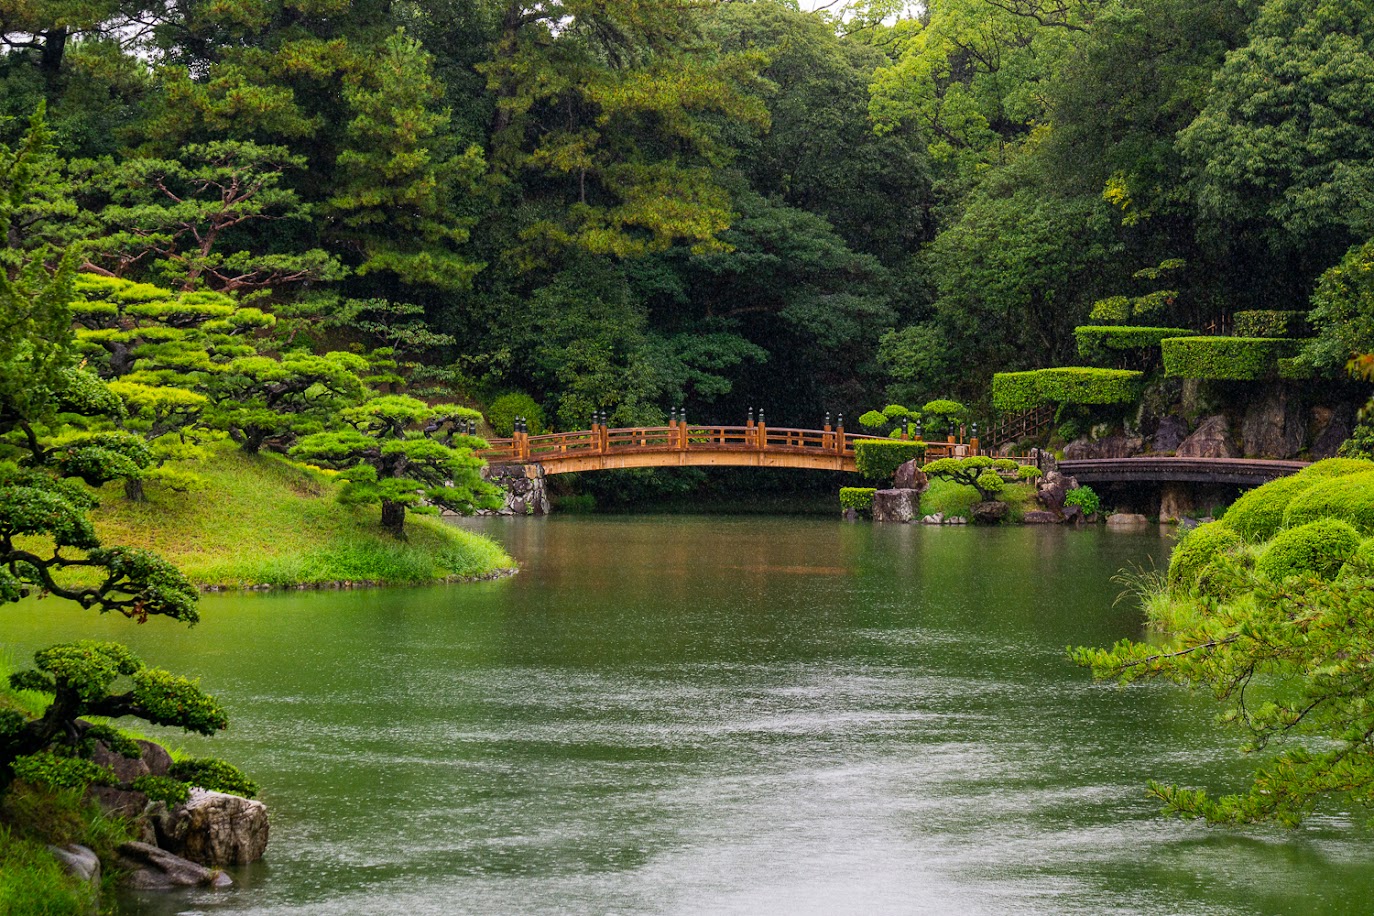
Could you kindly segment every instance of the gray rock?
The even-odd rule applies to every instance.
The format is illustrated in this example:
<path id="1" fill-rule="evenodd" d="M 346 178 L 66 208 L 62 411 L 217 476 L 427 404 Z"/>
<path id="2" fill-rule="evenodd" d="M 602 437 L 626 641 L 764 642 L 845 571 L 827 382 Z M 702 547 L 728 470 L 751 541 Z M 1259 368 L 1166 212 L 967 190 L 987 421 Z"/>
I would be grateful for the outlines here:
<path id="1" fill-rule="evenodd" d="M 1193 492 L 1187 485 L 1165 485 L 1162 490 L 1159 517 L 1161 522 L 1177 522 L 1194 515 L 1196 511 Z"/>
<path id="2" fill-rule="evenodd" d="M 891 522 L 906 523 L 914 520 L 919 504 L 919 492 L 913 489 L 889 489 L 876 491 L 873 498 L 872 517 L 874 522 Z"/>
<path id="3" fill-rule="evenodd" d="M 92 758 L 95 763 L 107 766 L 113 771 L 118 781 L 128 783 L 143 775 L 166 776 L 173 762 L 166 749 L 154 743 L 144 740 L 137 740 L 141 756 L 134 758 L 127 758 L 111 750 L 102 742 L 96 742 Z"/>
<path id="4" fill-rule="evenodd" d="M 1058 515 L 1052 512 L 1043 510 L 1033 510 L 1025 513 L 1022 520 L 1024 524 L 1057 524 L 1061 520 Z"/>
<path id="5" fill-rule="evenodd" d="M 1110 527 L 1118 527 L 1122 528 L 1131 527 L 1138 527 L 1148 525 L 1149 521 L 1147 517 L 1141 514 L 1123 513 L 1116 513 L 1109 516 L 1106 520 L 1106 524 Z"/>
<path id="6" fill-rule="evenodd" d="M 1356 414 L 1355 408 L 1348 403 L 1339 405 L 1335 410 L 1325 409 L 1325 416 L 1314 409 L 1314 425 L 1315 433 L 1309 456 L 1314 460 L 1321 460 L 1335 456 L 1341 444 L 1350 437 L 1354 429 Z"/>
<path id="7" fill-rule="evenodd" d="M 126 887 L 142 890 L 169 889 L 179 887 L 225 887 L 233 884 L 229 876 L 220 871 L 210 869 L 155 846 L 138 842 L 129 842 L 120 846 L 117 851 L 120 864 L 127 872 L 123 882 Z"/>
<path id="8" fill-rule="evenodd" d="M 922 519 L 922 524 L 933 525 L 941 525 L 944 521 L 944 517 L 942 513 L 929 514 Z"/>
<path id="9" fill-rule="evenodd" d="M 71 844 L 60 847 L 51 845 L 47 847 L 50 852 L 70 875 L 98 890 L 101 882 L 101 863 L 94 851 L 82 845 Z"/>
<path id="10" fill-rule="evenodd" d="M 164 805 L 152 817 L 160 846 L 199 864 L 211 866 L 242 865 L 257 861 L 265 852 L 269 837 L 268 809 L 262 802 L 196 788 L 192 790 L 187 802 L 169 810 Z"/>
<path id="11" fill-rule="evenodd" d="M 899 466 L 894 477 L 893 489 L 912 489 L 922 493 L 929 488 L 929 483 L 925 474 L 917 465 L 914 459 Z"/>
<path id="12" fill-rule="evenodd" d="M 1152 450 L 1157 453 L 1172 453 L 1176 451 L 1188 436 L 1188 430 L 1186 422 L 1180 417 L 1170 415 L 1160 419 L 1151 443 Z"/>
<path id="13" fill-rule="evenodd" d="M 1134 457 L 1144 452 L 1144 441 L 1141 437 L 1118 434 L 1094 440 L 1080 439 L 1066 446 L 1064 452 L 1065 460 L 1123 458 Z"/>
<path id="14" fill-rule="evenodd" d="M 148 803 L 148 797 L 142 792 L 114 787 L 92 785 L 87 789 L 86 798 L 99 804 L 102 810 L 107 814 L 131 818 L 136 818 L 143 812 Z"/>
<path id="15" fill-rule="evenodd" d="M 1246 457 L 1289 459 L 1295 457 L 1302 447 L 1306 432 L 1305 416 L 1298 399 L 1291 386 L 1281 383 L 1273 383 L 1266 387 L 1261 397 L 1251 399 L 1241 427 Z"/>
<path id="16" fill-rule="evenodd" d="M 1229 422 L 1224 415 L 1213 415 L 1204 419 L 1197 428 L 1178 448 L 1176 454 L 1180 457 L 1207 458 L 1235 458 L 1240 456 L 1231 438 Z"/>
<path id="17" fill-rule="evenodd" d="M 858 512 L 854 507 L 849 507 L 842 510 L 842 517 L 847 521 L 853 522 L 858 520 Z"/>
<path id="18" fill-rule="evenodd" d="M 948 525 L 964 525 L 968 523 L 968 519 L 960 516 L 953 516 L 947 518 L 944 523 Z"/>
<path id="19" fill-rule="evenodd" d="M 1065 523 L 1082 523 L 1085 519 L 1082 507 L 1077 505 L 1068 505 L 1063 508 L 1062 512 Z"/>
<path id="20" fill-rule="evenodd" d="M 1062 511 L 1067 493 L 1078 488 L 1079 484 L 1075 478 L 1068 476 L 1057 470 L 1053 470 L 1048 472 L 1037 481 L 1037 499 L 1044 508 L 1055 513 Z"/>
<path id="21" fill-rule="evenodd" d="M 1005 502 L 993 500 L 980 502 L 974 505 L 971 510 L 974 520 L 982 524 L 996 524 L 1002 521 L 1007 515 L 1008 507 Z"/>

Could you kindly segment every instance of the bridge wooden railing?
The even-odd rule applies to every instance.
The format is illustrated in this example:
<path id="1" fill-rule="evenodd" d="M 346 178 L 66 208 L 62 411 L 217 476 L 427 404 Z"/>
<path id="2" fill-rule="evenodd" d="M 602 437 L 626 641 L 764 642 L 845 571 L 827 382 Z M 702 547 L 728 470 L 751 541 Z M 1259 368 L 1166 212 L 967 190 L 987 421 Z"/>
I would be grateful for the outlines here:
<path id="1" fill-rule="evenodd" d="M 614 428 L 599 425 L 588 430 L 534 435 L 516 432 L 511 438 L 489 439 L 490 448 L 477 453 L 490 463 L 544 463 L 587 456 L 671 451 L 766 452 L 853 457 L 855 441 L 879 439 L 883 437 L 847 432 L 843 427 L 815 429 L 772 427 L 757 423 L 739 426 L 694 424 L 677 422 L 665 426 Z M 976 440 L 967 444 L 949 443 L 927 443 L 926 460 L 954 455 L 977 454 Z"/>

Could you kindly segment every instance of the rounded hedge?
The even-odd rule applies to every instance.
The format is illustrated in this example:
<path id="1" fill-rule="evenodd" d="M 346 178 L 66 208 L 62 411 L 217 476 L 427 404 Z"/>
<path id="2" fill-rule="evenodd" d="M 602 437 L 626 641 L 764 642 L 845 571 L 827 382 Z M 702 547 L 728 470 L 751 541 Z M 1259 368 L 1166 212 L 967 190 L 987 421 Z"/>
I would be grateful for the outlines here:
<path id="1" fill-rule="evenodd" d="M 1361 535 L 1351 524 L 1334 518 L 1325 518 L 1285 530 L 1274 538 L 1257 560 L 1256 569 L 1260 574 L 1278 583 L 1290 576 L 1304 576 L 1313 575 L 1323 579 L 1334 579 L 1348 559 L 1354 555 L 1361 545 Z"/>
<path id="2" fill-rule="evenodd" d="M 1258 543 L 1269 540 L 1283 527 L 1286 510 L 1293 499 L 1310 488 L 1320 483 L 1320 479 L 1306 478 L 1300 474 L 1274 480 L 1244 494 L 1226 510 L 1225 522 L 1247 542 Z"/>
<path id="3" fill-rule="evenodd" d="M 520 392 L 512 392 L 500 396 L 490 404 L 485 412 L 486 419 L 497 437 L 509 438 L 513 433 L 515 418 L 518 416 L 526 418 L 530 434 L 539 434 L 545 431 L 543 411 L 530 395 Z"/>
<path id="4" fill-rule="evenodd" d="M 1363 541 L 1341 569 L 1338 578 L 1345 578 L 1353 576 L 1368 576 L 1374 573 L 1374 538 L 1368 538 Z"/>
<path id="5" fill-rule="evenodd" d="M 1327 479 L 1374 471 L 1374 461 L 1360 458 L 1329 458 L 1312 464 L 1297 473 L 1297 477 L 1307 479 Z"/>
<path id="6" fill-rule="evenodd" d="M 1198 526 L 1184 536 L 1176 545 L 1171 556 L 1167 574 L 1168 585 L 1172 591 L 1191 592 L 1196 589 L 1199 577 L 1205 568 L 1225 552 L 1241 546 L 1243 542 L 1239 534 L 1222 522 L 1212 522 Z"/>
<path id="7" fill-rule="evenodd" d="M 1293 528 L 1325 518 L 1339 519 L 1351 524 L 1365 535 L 1374 535 L 1374 472 L 1365 472 L 1322 480 L 1295 497 L 1289 504 L 1285 513 L 1284 522 L 1286 527 Z"/>
<path id="8" fill-rule="evenodd" d="M 1017 477 L 1021 480 L 1031 480 L 1039 478 L 1043 476 L 1043 471 L 1038 467 L 1031 465 L 1019 465 L 1017 472 Z"/>
<path id="9" fill-rule="evenodd" d="M 1000 475 L 994 470 L 989 469 L 982 472 L 977 479 L 977 485 L 980 490 L 989 493 L 999 493 L 1004 489 L 1005 483 Z"/>

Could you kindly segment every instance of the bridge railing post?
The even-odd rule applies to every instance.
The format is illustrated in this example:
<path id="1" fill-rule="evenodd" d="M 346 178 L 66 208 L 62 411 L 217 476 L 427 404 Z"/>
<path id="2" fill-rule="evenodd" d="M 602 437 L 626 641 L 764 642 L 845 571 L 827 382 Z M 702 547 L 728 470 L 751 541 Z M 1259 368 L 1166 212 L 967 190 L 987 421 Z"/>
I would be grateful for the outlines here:
<path id="1" fill-rule="evenodd" d="M 846 452 L 845 430 L 842 423 L 836 428 L 835 439 L 836 450 L 838 455 L 844 456 Z"/>

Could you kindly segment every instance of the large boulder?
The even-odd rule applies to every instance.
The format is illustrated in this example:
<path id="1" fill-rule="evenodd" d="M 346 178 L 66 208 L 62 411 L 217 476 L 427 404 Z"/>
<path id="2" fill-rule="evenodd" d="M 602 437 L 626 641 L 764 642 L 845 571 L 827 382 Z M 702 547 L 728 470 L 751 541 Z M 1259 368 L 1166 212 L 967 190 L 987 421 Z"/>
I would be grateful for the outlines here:
<path id="1" fill-rule="evenodd" d="M 1024 524 L 1056 524 L 1061 521 L 1060 517 L 1054 512 L 1042 510 L 1032 510 L 1025 513 L 1022 520 Z"/>
<path id="2" fill-rule="evenodd" d="M 1064 448 L 1065 460 L 1124 458 L 1135 457 L 1144 451 L 1144 441 L 1141 437 L 1117 434 L 1094 440 L 1085 438 L 1074 441 Z"/>
<path id="3" fill-rule="evenodd" d="M 99 858 L 94 851 L 84 845 L 70 844 L 60 847 L 51 845 L 47 847 L 49 851 L 58 861 L 66 872 L 81 882 L 90 885 L 98 896 L 101 884 L 101 864 Z M 92 907 L 94 912 L 98 907 Z"/>
<path id="4" fill-rule="evenodd" d="M 887 489 L 874 492 L 872 511 L 872 519 L 876 522 L 892 522 L 909 523 L 916 518 L 919 507 L 919 492 L 914 489 Z"/>
<path id="5" fill-rule="evenodd" d="M 1196 507 L 1193 490 L 1187 484 L 1169 484 L 1162 487 L 1159 518 L 1162 523 L 1179 522 L 1196 514 Z"/>
<path id="6" fill-rule="evenodd" d="M 1176 453 L 1178 457 L 1205 458 L 1238 458 L 1239 453 L 1231 439 L 1229 422 L 1224 415 L 1214 415 L 1205 418 L 1191 435 L 1181 443 Z"/>
<path id="7" fill-rule="evenodd" d="M 129 842 L 120 846 L 117 851 L 119 863 L 126 873 L 123 882 L 125 886 L 141 890 L 156 890 L 183 887 L 224 887 L 233 883 L 227 874 L 193 862 L 153 845 L 139 842 Z"/>
<path id="8" fill-rule="evenodd" d="M 1059 514 L 1063 509 L 1067 493 L 1079 487 L 1077 479 L 1052 469 L 1037 480 L 1037 498 L 1039 502 L 1046 510 Z"/>
<path id="9" fill-rule="evenodd" d="M 977 522 L 983 524 L 996 524 L 1002 521 L 1007 515 L 1008 507 L 1005 502 L 993 500 L 979 502 L 972 507 L 971 512 L 973 519 Z"/>
<path id="10" fill-rule="evenodd" d="M 922 493 L 929 488 L 929 482 L 925 473 L 917 466 L 917 462 L 913 459 L 899 466 L 894 477 L 893 489 L 911 489 Z"/>
<path id="11" fill-rule="evenodd" d="M 1290 386 L 1278 382 L 1266 387 L 1261 397 L 1251 399 L 1240 429 L 1246 457 L 1289 459 L 1295 457 L 1301 450 L 1306 433 L 1306 419 L 1300 403 Z"/>
<path id="12" fill-rule="evenodd" d="M 1149 523 L 1148 519 L 1145 515 L 1129 513 L 1114 513 L 1106 519 L 1107 526 L 1111 528 L 1131 528 L 1145 526 Z"/>
<path id="13" fill-rule="evenodd" d="M 169 810 L 164 806 L 152 816 L 159 846 L 200 864 L 210 866 L 242 865 L 256 861 L 264 854 L 269 838 L 268 810 L 263 803 L 238 796 L 192 788 L 188 801 Z"/>
<path id="14" fill-rule="evenodd" d="M 1151 442 L 1151 450 L 1156 453 L 1164 454 L 1176 452 L 1188 435 L 1188 428 L 1186 422 L 1178 416 L 1170 415 L 1160 419 Z"/>
<path id="15" fill-rule="evenodd" d="M 161 746 L 145 740 L 137 740 L 141 755 L 136 758 L 127 758 L 111 750 L 102 742 L 96 742 L 92 758 L 95 763 L 109 767 L 120 782 L 131 782 L 138 777 L 146 775 L 167 776 L 173 761 L 167 750 Z"/>
<path id="16" fill-rule="evenodd" d="M 1315 461 L 1335 457 L 1339 448 L 1351 435 L 1355 426 L 1356 412 L 1353 406 L 1347 403 L 1334 409 L 1318 408 L 1313 410 L 1314 434 L 1309 456 Z"/>

